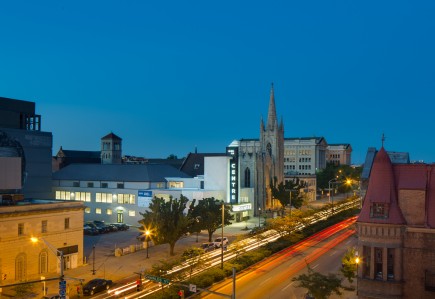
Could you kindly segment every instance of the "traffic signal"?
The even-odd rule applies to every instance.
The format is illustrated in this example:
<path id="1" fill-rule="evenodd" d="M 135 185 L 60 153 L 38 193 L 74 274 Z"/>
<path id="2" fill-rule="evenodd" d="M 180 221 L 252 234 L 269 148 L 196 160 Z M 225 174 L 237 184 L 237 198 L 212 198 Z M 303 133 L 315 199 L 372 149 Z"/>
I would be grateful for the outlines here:
<path id="1" fill-rule="evenodd" d="M 136 281 L 137 291 L 139 292 L 141 289 L 141 280 L 139 279 L 137 280 Z"/>
<path id="2" fill-rule="evenodd" d="M 178 293 L 178 295 L 179 295 L 181 299 L 184 299 L 184 290 L 180 290 Z"/>

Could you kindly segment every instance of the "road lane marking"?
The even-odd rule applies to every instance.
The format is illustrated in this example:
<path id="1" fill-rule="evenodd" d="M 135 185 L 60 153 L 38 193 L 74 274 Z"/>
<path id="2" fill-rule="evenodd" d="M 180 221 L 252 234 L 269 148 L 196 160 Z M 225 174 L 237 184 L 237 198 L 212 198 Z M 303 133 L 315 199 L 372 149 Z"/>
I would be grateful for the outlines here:
<path id="1" fill-rule="evenodd" d="M 284 291 L 289 287 L 295 283 L 293 282 L 287 285 L 287 286 L 282 289 L 282 291 Z"/>
<path id="2" fill-rule="evenodd" d="M 337 253 L 336 252 L 336 251 L 334 251 L 329 255 L 332 256 Z"/>
<path id="3" fill-rule="evenodd" d="M 318 264 L 316 264 L 316 265 L 311 268 L 314 269 L 320 265 Z"/>
<path id="4" fill-rule="evenodd" d="M 269 278 L 265 280 L 261 283 L 259 284 L 261 285 L 265 283 L 272 278 Z"/>

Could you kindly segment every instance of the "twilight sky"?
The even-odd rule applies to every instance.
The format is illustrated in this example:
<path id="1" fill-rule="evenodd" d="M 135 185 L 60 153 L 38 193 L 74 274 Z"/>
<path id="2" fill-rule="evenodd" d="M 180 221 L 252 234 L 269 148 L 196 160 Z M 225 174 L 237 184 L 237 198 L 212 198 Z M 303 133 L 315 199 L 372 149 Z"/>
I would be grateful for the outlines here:
<path id="1" fill-rule="evenodd" d="M 270 84 L 274 81 L 277 115 L 284 118 L 285 137 L 325 137 L 328 143 L 349 143 L 353 146 L 352 163 L 363 163 L 368 146 L 380 148 L 382 132 L 386 135 L 385 150 L 409 152 L 412 160 L 435 162 L 435 1 L 323 1 L 225 1 L 141 1 L 137 0 L 73 1 L 13 1 L 0 2 L 0 96 L 36 102 L 36 113 L 42 115 L 42 130 L 53 132 L 53 155 L 61 147 L 73 150 L 100 150 L 100 137 L 112 132 L 123 138 L 123 154 L 163 159 L 171 154 L 183 157 L 197 148 L 199 152 L 222 152 L 236 138 L 259 138 L 260 117 L 267 118 Z"/>

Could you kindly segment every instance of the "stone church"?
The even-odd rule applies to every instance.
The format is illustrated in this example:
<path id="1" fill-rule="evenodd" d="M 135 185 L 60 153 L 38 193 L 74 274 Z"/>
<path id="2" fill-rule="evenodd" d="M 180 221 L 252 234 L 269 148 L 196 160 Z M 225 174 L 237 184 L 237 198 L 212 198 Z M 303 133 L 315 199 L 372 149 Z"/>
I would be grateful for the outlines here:
<path id="1" fill-rule="evenodd" d="M 240 173 L 240 189 L 253 188 L 253 192 L 255 200 L 254 205 L 254 213 L 256 214 L 266 209 L 273 209 L 280 206 L 278 201 L 272 199 L 270 188 L 271 181 L 276 177 L 278 183 L 283 182 L 284 170 L 284 126 L 282 118 L 278 125 L 276 111 L 274 93 L 273 83 L 271 87 L 267 120 L 266 125 L 261 118 L 260 125 L 260 139 L 241 139 L 238 144 Z"/>

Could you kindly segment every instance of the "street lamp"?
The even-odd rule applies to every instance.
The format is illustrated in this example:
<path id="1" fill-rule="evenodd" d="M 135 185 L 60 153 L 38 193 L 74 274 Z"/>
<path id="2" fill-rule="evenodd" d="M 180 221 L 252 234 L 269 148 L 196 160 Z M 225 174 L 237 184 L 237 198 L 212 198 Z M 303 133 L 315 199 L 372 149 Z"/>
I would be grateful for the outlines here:
<path id="1" fill-rule="evenodd" d="M 358 256 L 357 256 L 355 260 L 356 264 L 356 293 L 358 296 L 358 267 L 360 260 Z"/>
<path id="2" fill-rule="evenodd" d="M 332 213 L 334 213 L 333 198 L 333 194 L 331 197 L 331 184 L 332 182 L 336 182 L 337 180 L 338 179 L 334 178 L 330 180 L 329 180 L 328 184 L 329 192 L 329 201 L 332 205 Z M 332 198 L 332 202 L 331 200 Z"/>
<path id="3" fill-rule="evenodd" d="M 31 237 L 30 239 L 32 243 L 38 243 L 39 240 L 43 241 L 48 248 L 57 256 L 58 254 L 60 261 L 60 267 L 59 288 L 59 293 L 60 299 L 64 299 L 67 297 L 65 296 L 66 290 L 66 286 L 64 278 L 64 257 L 63 252 L 57 249 L 50 243 L 43 238 L 41 237 Z"/>
<path id="4" fill-rule="evenodd" d="M 151 232 L 149 231 L 151 230 L 146 230 L 145 233 L 147 247 L 147 251 L 146 254 L 147 252 L 146 258 L 149 258 L 149 237 Z"/>
<path id="5" fill-rule="evenodd" d="M 258 226 L 260 227 L 261 225 L 260 220 L 261 222 L 261 207 L 259 207 L 258 210 L 259 211 L 258 216 L 259 222 Z"/>

